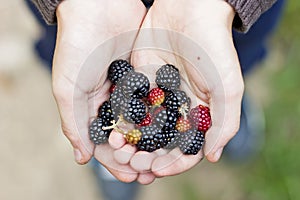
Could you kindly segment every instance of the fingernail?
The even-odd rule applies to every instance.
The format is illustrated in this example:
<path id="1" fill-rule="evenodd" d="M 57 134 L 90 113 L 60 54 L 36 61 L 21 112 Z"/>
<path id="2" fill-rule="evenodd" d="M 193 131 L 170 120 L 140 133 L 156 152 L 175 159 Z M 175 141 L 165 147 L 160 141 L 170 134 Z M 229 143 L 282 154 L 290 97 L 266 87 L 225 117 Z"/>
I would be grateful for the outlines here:
<path id="1" fill-rule="evenodd" d="M 80 163 L 78 162 L 80 162 L 82 158 L 81 151 L 80 153 L 79 149 L 74 149 L 74 154 L 76 162 Z"/>
<path id="2" fill-rule="evenodd" d="M 219 160 L 221 156 L 223 149 L 223 147 L 220 148 L 215 152 L 214 156 L 215 160 Z"/>

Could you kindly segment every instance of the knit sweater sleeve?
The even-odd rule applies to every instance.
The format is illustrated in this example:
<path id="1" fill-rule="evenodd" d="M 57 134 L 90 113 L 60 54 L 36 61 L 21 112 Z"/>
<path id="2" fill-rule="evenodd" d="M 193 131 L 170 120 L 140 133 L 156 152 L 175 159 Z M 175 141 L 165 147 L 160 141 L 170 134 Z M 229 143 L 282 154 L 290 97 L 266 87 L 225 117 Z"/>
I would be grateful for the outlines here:
<path id="1" fill-rule="evenodd" d="M 55 24 L 57 19 L 56 18 L 56 14 L 55 16 L 56 9 L 60 2 L 64 0 L 32 0 L 33 4 L 34 3 L 41 13 L 43 17 L 47 23 L 48 24 Z"/>
<path id="2" fill-rule="evenodd" d="M 263 13 L 271 7 L 277 0 L 224 0 L 227 1 L 235 10 L 236 14 L 233 23 L 233 27 L 238 31 L 243 32 L 247 32 L 260 16 Z"/>

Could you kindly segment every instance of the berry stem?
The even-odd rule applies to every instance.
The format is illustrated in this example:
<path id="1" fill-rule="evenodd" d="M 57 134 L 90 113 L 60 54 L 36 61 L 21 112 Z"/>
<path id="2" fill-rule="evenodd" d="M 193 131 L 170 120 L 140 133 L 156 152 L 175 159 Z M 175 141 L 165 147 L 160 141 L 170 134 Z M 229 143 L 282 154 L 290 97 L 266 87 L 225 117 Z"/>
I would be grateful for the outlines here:
<path id="1" fill-rule="evenodd" d="M 182 115 L 184 120 L 188 119 L 187 118 L 188 111 L 188 107 L 187 103 L 185 103 L 181 105 L 179 109 L 178 109 L 180 114 Z"/>
<path id="2" fill-rule="evenodd" d="M 111 121 L 112 125 L 104 127 L 101 128 L 104 130 L 108 130 L 113 129 L 124 135 L 128 134 L 123 130 L 118 127 L 118 125 L 122 122 L 124 122 L 123 116 L 121 115 L 120 114 L 119 119 L 117 122 L 114 120 Z"/>

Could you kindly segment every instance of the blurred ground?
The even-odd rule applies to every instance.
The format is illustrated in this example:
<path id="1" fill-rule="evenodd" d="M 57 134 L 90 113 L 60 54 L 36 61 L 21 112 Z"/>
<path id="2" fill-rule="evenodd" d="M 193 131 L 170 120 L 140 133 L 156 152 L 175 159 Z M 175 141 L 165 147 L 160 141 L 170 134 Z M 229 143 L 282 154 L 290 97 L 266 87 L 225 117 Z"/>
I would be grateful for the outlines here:
<path id="1" fill-rule="evenodd" d="M 33 40 L 39 35 L 38 27 L 23 3 L 18 1 L 1 1 L 0 10 L 1 15 L 0 40 L 0 147 L 0 200 L 17 200 L 21 199 L 40 200 L 67 199 L 78 200 L 85 199 L 92 200 L 101 199 L 94 177 L 88 166 L 78 166 L 74 161 L 71 147 L 60 131 L 59 118 L 54 100 L 51 93 L 51 86 L 49 73 L 34 55 L 32 49 Z M 249 91 L 255 95 L 255 100 L 261 103 L 266 108 L 268 139 L 266 146 L 257 160 L 246 165 L 230 164 L 223 159 L 219 164 L 211 164 L 205 161 L 199 165 L 183 175 L 162 179 L 142 188 L 139 200 L 166 199 L 178 200 L 183 199 L 225 200 L 266 199 L 300 199 L 297 189 L 299 185 L 298 167 L 299 149 L 297 139 L 291 132 L 299 132 L 300 101 L 299 96 L 299 47 L 288 48 L 289 42 L 285 39 L 280 47 L 289 49 L 290 60 L 285 61 L 287 56 L 277 49 L 272 50 L 269 61 L 265 63 L 265 68 L 254 72 L 252 78 L 247 80 Z M 280 100 L 282 96 L 286 97 L 287 101 Z M 279 35 L 276 40 L 284 39 Z M 285 70 L 282 69 L 281 65 L 285 65 Z M 270 90 L 272 84 L 275 89 Z M 286 102 L 290 103 L 290 106 L 286 106 Z M 283 123 L 283 130 L 279 123 Z M 294 153 L 289 152 L 290 147 Z M 283 119 L 281 113 L 285 113 Z M 282 142 L 287 140 L 292 142 Z"/>

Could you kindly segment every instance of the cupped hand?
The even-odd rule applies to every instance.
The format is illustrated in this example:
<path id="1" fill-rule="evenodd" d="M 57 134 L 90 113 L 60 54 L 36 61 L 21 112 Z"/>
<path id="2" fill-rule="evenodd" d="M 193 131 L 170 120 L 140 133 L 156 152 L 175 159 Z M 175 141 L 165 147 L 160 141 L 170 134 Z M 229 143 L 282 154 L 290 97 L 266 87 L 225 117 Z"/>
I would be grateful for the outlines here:
<path id="1" fill-rule="evenodd" d="M 142 171 L 149 168 L 148 164 L 142 165 L 141 163 L 151 163 L 151 170 L 156 177 L 168 176 L 182 173 L 195 165 L 205 156 L 209 161 L 214 162 L 218 161 L 222 153 L 223 148 L 227 143 L 236 133 L 239 127 L 241 101 L 244 87 L 238 59 L 232 40 L 232 23 L 234 16 L 234 11 L 232 7 L 224 1 L 216 0 L 203 0 L 191 1 L 179 0 L 175 1 L 171 0 L 156 0 L 148 12 L 144 21 L 142 27 L 135 44 L 134 51 L 131 58 L 132 65 L 140 67 L 147 68 L 150 73 L 154 74 L 157 68 L 166 63 L 174 64 L 179 70 L 183 78 L 181 89 L 185 90 L 192 100 L 192 106 L 203 104 L 209 106 L 212 118 L 212 126 L 206 134 L 206 142 L 202 151 L 195 155 L 182 155 L 178 148 L 169 152 L 165 152 L 161 154 L 157 153 L 146 162 L 144 157 L 137 154 L 133 155 L 131 164 L 132 168 Z"/>
<path id="2" fill-rule="evenodd" d="M 97 109 L 100 104 L 108 98 L 108 90 L 110 86 L 107 80 L 107 69 L 111 61 L 117 58 L 128 58 L 137 34 L 139 28 L 145 15 L 146 10 L 142 2 L 137 0 L 129 0 L 125 1 L 119 0 L 110 1 L 100 0 L 73 0 L 61 2 L 57 9 L 58 33 L 53 65 L 53 91 L 58 107 L 60 113 L 63 132 L 73 146 L 76 160 L 79 164 L 84 164 L 88 162 L 93 154 L 106 167 L 119 179 L 126 182 L 130 182 L 136 179 L 137 173 L 127 164 L 119 164 L 113 160 L 114 149 L 109 144 L 94 146 L 89 139 L 88 132 L 88 127 L 93 117 L 97 116 Z"/>

